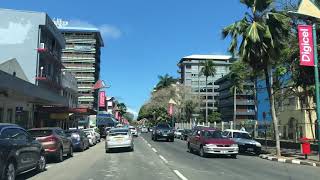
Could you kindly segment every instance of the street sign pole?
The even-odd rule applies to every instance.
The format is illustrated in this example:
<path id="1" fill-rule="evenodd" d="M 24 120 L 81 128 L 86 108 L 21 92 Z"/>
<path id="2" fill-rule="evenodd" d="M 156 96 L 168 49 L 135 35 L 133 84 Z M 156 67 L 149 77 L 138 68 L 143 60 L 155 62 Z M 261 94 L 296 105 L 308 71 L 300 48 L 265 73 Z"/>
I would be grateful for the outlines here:
<path id="1" fill-rule="evenodd" d="M 316 26 L 316 23 L 314 23 L 313 26 L 313 37 L 314 55 L 314 70 L 315 80 L 316 98 L 316 110 L 318 127 L 318 150 L 319 162 L 320 160 L 320 102 L 319 85 L 319 80 L 318 65 L 318 61 L 317 44 Z"/>

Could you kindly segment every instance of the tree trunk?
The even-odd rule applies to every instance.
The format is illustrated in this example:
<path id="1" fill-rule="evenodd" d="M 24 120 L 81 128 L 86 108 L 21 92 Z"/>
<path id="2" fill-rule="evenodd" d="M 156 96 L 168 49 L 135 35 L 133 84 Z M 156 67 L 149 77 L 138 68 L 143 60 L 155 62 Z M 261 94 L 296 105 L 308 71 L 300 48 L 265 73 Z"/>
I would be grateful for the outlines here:
<path id="1" fill-rule="evenodd" d="M 236 121 L 236 111 L 237 103 L 236 105 L 237 101 L 237 98 L 236 100 L 237 96 L 237 92 L 235 91 L 237 91 L 237 87 L 236 86 L 234 87 L 233 98 L 234 98 L 233 103 L 234 104 L 233 111 L 233 125 L 234 127 L 234 125 Z M 232 128 L 233 130 L 233 126 Z"/>
<path id="2" fill-rule="evenodd" d="M 278 122 L 276 115 L 274 97 L 272 84 L 272 71 L 270 66 L 268 66 L 268 67 L 264 69 L 266 84 L 266 86 L 268 94 L 270 106 L 270 110 L 274 127 L 275 138 L 276 144 L 276 154 L 278 157 L 281 156 L 280 145 L 279 131 Z M 270 78 L 269 76 L 270 74 Z"/>
<path id="3" fill-rule="evenodd" d="M 206 77 L 206 111 L 205 120 L 207 125 L 208 123 L 208 93 L 207 95 L 208 91 L 207 86 L 207 81 L 208 77 Z"/>

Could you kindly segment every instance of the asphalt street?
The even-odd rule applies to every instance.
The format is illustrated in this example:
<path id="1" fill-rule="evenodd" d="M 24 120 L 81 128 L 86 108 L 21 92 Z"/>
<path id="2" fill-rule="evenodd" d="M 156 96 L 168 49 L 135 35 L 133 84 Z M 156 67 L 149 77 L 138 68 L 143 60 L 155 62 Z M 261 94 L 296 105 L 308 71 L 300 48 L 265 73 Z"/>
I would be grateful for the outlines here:
<path id="1" fill-rule="evenodd" d="M 303 180 L 301 179 L 315 180 L 320 178 L 320 168 L 314 167 L 280 163 L 264 160 L 252 155 L 239 155 L 237 159 L 233 159 L 228 157 L 220 157 L 202 158 L 196 154 L 192 154 L 187 151 L 186 142 L 176 139 L 175 142 L 153 141 L 151 139 L 150 133 L 135 138 L 135 148 L 134 152 L 120 151 L 115 151 L 111 153 L 105 153 L 104 141 L 84 152 L 76 153 L 73 158 L 66 159 L 61 163 L 49 163 L 47 166 L 47 171 L 38 174 L 31 172 L 18 176 L 20 180 L 26 179 L 39 180 L 53 180 L 57 179 L 64 180 L 108 180 L 164 180 L 206 180 L 210 179 L 227 180 L 231 180 L 235 179 L 240 180 L 270 180 L 274 179 L 279 180 Z"/>

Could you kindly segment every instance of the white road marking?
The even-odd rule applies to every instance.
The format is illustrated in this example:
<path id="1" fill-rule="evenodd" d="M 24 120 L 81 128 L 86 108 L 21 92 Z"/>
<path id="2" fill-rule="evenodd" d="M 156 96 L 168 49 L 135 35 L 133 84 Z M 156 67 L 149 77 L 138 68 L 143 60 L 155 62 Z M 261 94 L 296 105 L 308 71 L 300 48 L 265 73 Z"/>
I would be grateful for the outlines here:
<path id="1" fill-rule="evenodd" d="M 189 180 L 184 176 L 177 170 L 173 170 L 176 175 L 182 180 Z"/>
<path id="2" fill-rule="evenodd" d="M 159 155 L 160 158 L 167 164 L 168 164 L 168 161 L 161 155 Z"/>
<path id="3" fill-rule="evenodd" d="M 155 152 L 156 152 L 158 151 L 154 148 L 151 149 Z"/>
<path id="4" fill-rule="evenodd" d="M 300 164 L 300 161 L 296 160 L 292 160 L 292 163 L 295 164 Z"/>
<path id="5" fill-rule="evenodd" d="M 278 162 L 284 162 L 282 163 L 286 162 L 286 159 L 278 159 Z"/>
<path id="6" fill-rule="evenodd" d="M 151 147 L 151 144 L 148 143 L 148 146 Z"/>

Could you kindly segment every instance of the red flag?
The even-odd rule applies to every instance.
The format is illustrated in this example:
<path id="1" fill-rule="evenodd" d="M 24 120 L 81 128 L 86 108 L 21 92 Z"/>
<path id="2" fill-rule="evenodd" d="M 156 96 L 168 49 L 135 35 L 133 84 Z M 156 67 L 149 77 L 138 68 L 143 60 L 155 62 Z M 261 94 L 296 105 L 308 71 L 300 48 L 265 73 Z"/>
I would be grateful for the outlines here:
<path id="1" fill-rule="evenodd" d="M 104 84 L 102 80 L 98 80 L 94 85 L 92 88 L 93 90 L 100 89 L 104 87 Z"/>

